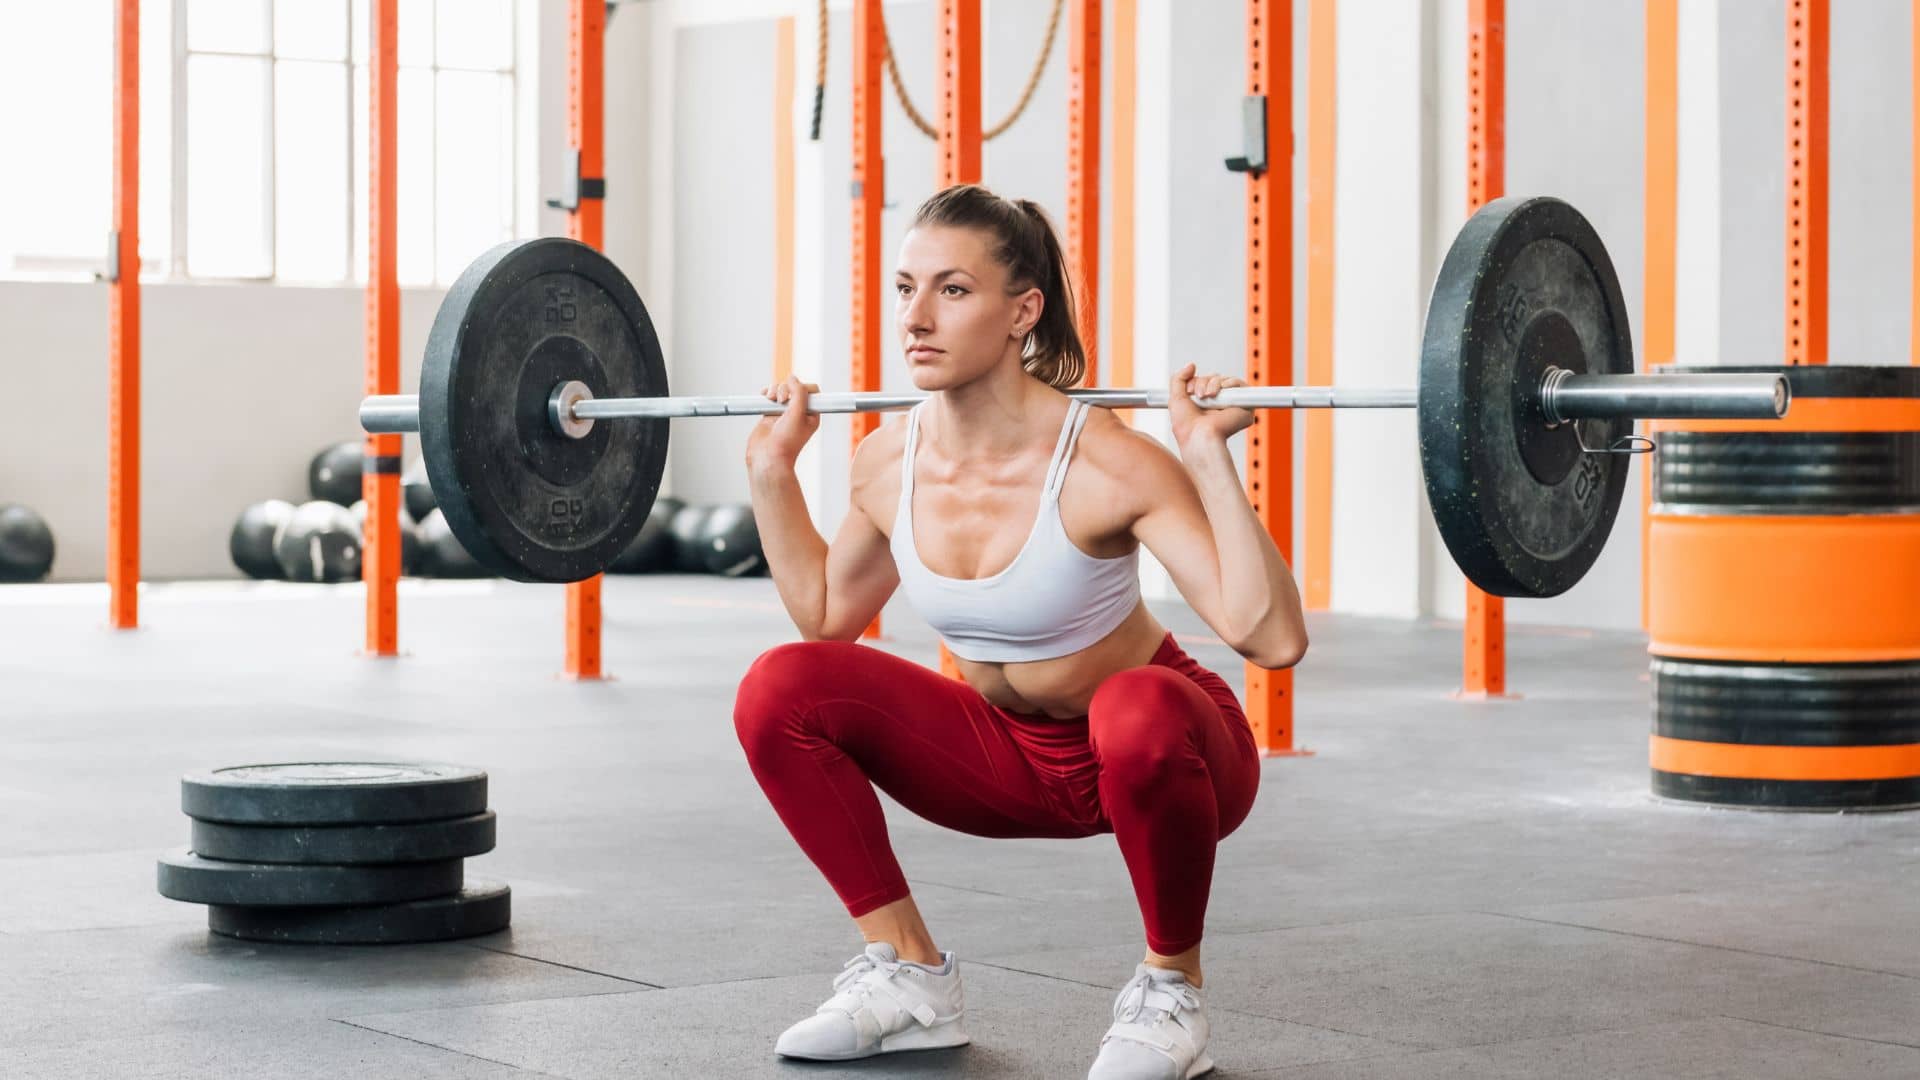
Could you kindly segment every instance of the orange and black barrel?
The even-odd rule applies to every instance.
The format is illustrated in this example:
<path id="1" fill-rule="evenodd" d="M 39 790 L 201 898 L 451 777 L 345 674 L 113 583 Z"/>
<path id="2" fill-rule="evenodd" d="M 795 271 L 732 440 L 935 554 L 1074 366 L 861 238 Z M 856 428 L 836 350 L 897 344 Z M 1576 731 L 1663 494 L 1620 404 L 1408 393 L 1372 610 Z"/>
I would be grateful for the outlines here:
<path id="1" fill-rule="evenodd" d="M 1777 810 L 1870 810 L 1920 806 L 1920 368 L 1906 366 L 1678 367 L 1665 371 L 1778 372 L 1789 378 L 1793 403 L 1780 421 L 1660 421 L 1651 425 L 1656 442 L 1648 556 L 1653 722 L 1650 759 L 1654 794 L 1675 800 Z"/>

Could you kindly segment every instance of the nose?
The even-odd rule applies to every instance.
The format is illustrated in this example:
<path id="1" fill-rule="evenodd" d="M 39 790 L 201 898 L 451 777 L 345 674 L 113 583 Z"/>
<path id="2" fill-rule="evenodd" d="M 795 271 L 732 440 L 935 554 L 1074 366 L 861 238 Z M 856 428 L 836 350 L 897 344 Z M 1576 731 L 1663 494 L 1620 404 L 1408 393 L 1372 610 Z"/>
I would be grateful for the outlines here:
<path id="1" fill-rule="evenodd" d="M 901 296 L 898 306 L 898 319 L 901 330 L 910 335 L 924 336 L 932 331 L 931 306 L 924 291 L 915 289 L 910 296 Z"/>

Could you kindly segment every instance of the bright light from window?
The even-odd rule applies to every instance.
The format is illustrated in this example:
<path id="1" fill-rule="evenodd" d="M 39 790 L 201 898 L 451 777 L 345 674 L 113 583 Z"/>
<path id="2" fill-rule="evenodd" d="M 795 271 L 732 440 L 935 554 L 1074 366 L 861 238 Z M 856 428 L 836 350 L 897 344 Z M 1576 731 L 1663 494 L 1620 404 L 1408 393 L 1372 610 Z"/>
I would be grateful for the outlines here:
<path id="1" fill-rule="evenodd" d="M 263 277 L 273 273 L 267 184 L 269 117 L 266 106 L 272 61 L 245 57 L 195 55 L 188 58 L 187 233 L 187 270 L 196 277 Z"/>
<path id="2" fill-rule="evenodd" d="M 283 280 L 340 281 L 348 276 L 349 179 L 346 68 L 344 63 L 282 61 L 277 65 L 275 97 L 275 275 Z M 340 43 L 344 54 L 344 33 Z"/>

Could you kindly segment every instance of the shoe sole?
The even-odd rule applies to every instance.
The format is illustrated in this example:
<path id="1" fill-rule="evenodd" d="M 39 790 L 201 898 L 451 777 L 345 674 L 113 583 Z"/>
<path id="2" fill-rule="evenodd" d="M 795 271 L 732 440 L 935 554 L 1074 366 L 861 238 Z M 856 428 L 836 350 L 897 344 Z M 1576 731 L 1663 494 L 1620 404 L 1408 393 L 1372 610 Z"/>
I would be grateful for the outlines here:
<path id="1" fill-rule="evenodd" d="M 970 1038 L 954 1021 L 929 1029 L 915 1028 L 884 1038 L 876 1048 L 844 1054 L 810 1054 L 776 1050 L 777 1056 L 797 1060 L 828 1061 L 847 1061 L 893 1053 L 955 1048 L 970 1044 Z"/>
<path id="2" fill-rule="evenodd" d="M 1185 1075 L 1187 1080 L 1191 1080 L 1215 1069 L 1215 1064 L 1208 1054 L 1202 1053 L 1188 1070 Z"/>

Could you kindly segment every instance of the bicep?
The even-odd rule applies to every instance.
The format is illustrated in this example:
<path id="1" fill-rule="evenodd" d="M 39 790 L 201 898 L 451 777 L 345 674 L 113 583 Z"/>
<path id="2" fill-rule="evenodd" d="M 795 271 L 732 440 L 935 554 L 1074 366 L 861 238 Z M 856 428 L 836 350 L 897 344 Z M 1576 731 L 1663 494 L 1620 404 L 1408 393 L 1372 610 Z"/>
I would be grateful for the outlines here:
<path id="1" fill-rule="evenodd" d="M 826 640 L 853 640 L 873 621 L 900 583 L 887 538 L 857 504 L 850 507 L 829 546 L 826 563 L 826 603 L 821 635 Z"/>

